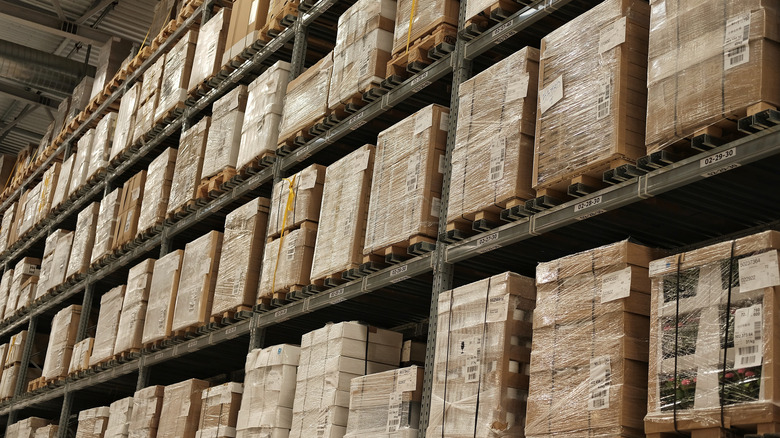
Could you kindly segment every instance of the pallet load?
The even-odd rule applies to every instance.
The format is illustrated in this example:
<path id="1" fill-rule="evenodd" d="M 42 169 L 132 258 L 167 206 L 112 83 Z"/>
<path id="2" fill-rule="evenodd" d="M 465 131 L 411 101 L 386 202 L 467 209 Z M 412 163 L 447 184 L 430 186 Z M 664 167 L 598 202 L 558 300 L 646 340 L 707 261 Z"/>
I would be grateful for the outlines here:
<path id="1" fill-rule="evenodd" d="M 120 316 L 114 349 L 114 354 L 126 359 L 131 354 L 139 353 L 142 346 L 142 339 L 151 285 L 155 263 L 155 259 L 147 259 L 129 269 L 126 289 Z"/>
<path id="2" fill-rule="evenodd" d="M 184 250 L 176 250 L 162 257 L 155 262 L 153 274 L 149 290 L 149 296 L 143 328 L 142 344 L 146 347 L 150 347 L 171 336 L 174 308 L 177 298 L 177 292 L 184 253 Z"/>
<path id="3" fill-rule="evenodd" d="M 27 341 L 28 331 L 22 331 L 12 336 L 8 344 L 2 375 L 2 379 L 0 379 L 0 400 L 4 400 L 14 396 L 16 387 L 22 367 L 21 365 L 24 346 Z M 42 335 L 37 335 L 32 345 L 32 350 L 28 367 L 25 371 L 25 377 L 22 383 L 22 391 L 27 389 L 29 382 L 38 378 L 41 376 L 41 368 L 44 363 L 45 351 L 48 341 L 47 337 Z"/>
<path id="4" fill-rule="evenodd" d="M 134 397 L 127 397 L 122 399 L 117 400 L 110 404 L 109 409 L 109 417 L 104 436 L 107 438 L 128 438 L 130 433 L 129 427 L 129 423 L 131 419 L 134 403 Z"/>
<path id="5" fill-rule="evenodd" d="M 241 404 L 243 389 L 242 383 L 229 382 L 221 385 L 205 389 L 202 394 L 200 418 L 197 432 L 195 438 L 232 438 L 236 437 L 236 425 L 239 408 Z"/>
<path id="6" fill-rule="evenodd" d="M 89 360 L 90 367 L 95 367 L 112 359 L 114 354 L 114 346 L 116 342 L 119 321 L 126 289 L 126 285 L 121 285 L 111 289 L 102 296 L 100 302 L 100 308 L 93 350 Z"/>
<path id="7" fill-rule="evenodd" d="M 113 142 L 117 120 L 117 113 L 113 112 L 109 112 L 100 120 L 96 126 L 91 150 L 90 154 L 86 181 L 94 181 L 99 178 L 101 178 L 106 174 Z"/>
<path id="8" fill-rule="evenodd" d="M 182 133 L 175 166 L 167 210 L 167 214 L 170 218 L 176 213 L 184 213 L 189 206 L 197 199 L 197 190 L 200 183 L 205 149 L 211 118 L 206 116 L 192 127 Z"/>
<path id="9" fill-rule="evenodd" d="M 296 78 L 290 81 L 287 86 L 279 134 L 279 146 L 286 146 L 292 150 L 296 143 L 304 142 L 312 136 L 309 129 L 323 120 L 328 110 L 328 95 L 333 66 L 333 56 L 332 51 Z"/>
<path id="10" fill-rule="evenodd" d="M 428 55 L 430 49 L 442 45 L 452 46 L 449 50 L 453 49 L 456 41 L 459 9 L 459 2 L 455 0 L 436 0 L 421 2 L 414 0 L 398 0 L 392 50 L 393 57 L 389 62 L 387 68 L 388 76 L 393 75 L 406 76 L 407 66 L 411 66 L 414 71 L 418 71 L 434 61 Z"/>
<path id="11" fill-rule="evenodd" d="M 107 424 L 109 420 L 110 408 L 106 406 L 103 406 L 81 411 L 78 416 L 78 424 L 76 432 L 76 438 L 103 438 L 105 433 Z"/>
<path id="12" fill-rule="evenodd" d="M 300 227 L 304 222 L 317 223 L 319 219 L 326 167 L 318 164 L 314 164 L 275 184 L 272 193 L 268 233 L 269 237 L 279 237 L 283 232 L 287 232 Z"/>
<path id="13" fill-rule="evenodd" d="M 163 402 L 164 392 L 165 386 L 155 385 L 134 392 L 132 413 L 129 423 L 128 428 L 132 433 L 132 438 L 155 438 L 157 434 Z"/>
<path id="14" fill-rule="evenodd" d="M 423 368 L 416 366 L 398 369 L 355 378 L 351 380 L 348 423 L 345 438 L 357 438 L 365 436 L 379 436 L 391 438 L 417 438 L 421 405 L 423 380 Z"/>
<path id="15" fill-rule="evenodd" d="M 345 436 L 349 409 L 349 398 L 350 382 L 353 378 L 397 368 L 400 356 L 402 337 L 400 333 L 384 330 L 354 322 L 344 322 L 335 324 L 330 323 L 320 329 L 304 334 L 301 340 L 300 358 L 293 407 L 293 416 L 290 438 L 306 438 L 314 436 L 326 438 L 336 438 Z"/>
<path id="16" fill-rule="evenodd" d="M 260 349 L 254 349 L 248 354 L 245 367 L 244 391 L 241 402 L 241 407 L 238 413 L 236 438 L 246 438 L 265 435 L 276 438 L 287 438 L 292 424 L 292 412 L 297 372 L 300 356 L 300 347 L 284 344 Z"/>
<path id="17" fill-rule="evenodd" d="M 652 285 L 648 413 L 643 424 L 649 438 L 667 437 L 675 431 L 696 437 L 723 436 L 732 429 L 758 434 L 779 433 L 777 405 L 780 395 L 777 378 L 780 368 L 775 349 L 780 335 L 776 318 L 780 309 L 777 297 L 780 290 L 778 254 L 780 235 L 777 231 L 767 231 L 653 261 L 650 265 Z"/>
<path id="18" fill-rule="evenodd" d="M 59 175 L 54 190 L 51 203 L 51 210 L 57 210 L 68 198 L 67 194 L 70 182 L 72 172 L 73 164 L 75 160 L 75 154 L 71 154 L 68 158 L 64 160 L 60 168 Z"/>
<path id="19" fill-rule="evenodd" d="M 145 139 L 147 134 L 151 130 L 155 123 L 155 112 L 158 108 L 160 95 L 160 87 L 166 60 L 166 54 L 162 54 L 144 73 L 143 83 L 140 88 L 138 97 L 137 110 L 130 140 L 130 146 L 137 144 L 141 139 Z"/>
<path id="20" fill-rule="evenodd" d="M 559 200 L 565 197 L 570 186 L 574 185 L 573 194 L 579 195 L 601 188 L 604 171 L 634 162 L 645 153 L 644 140 L 646 109 L 646 81 L 649 10 L 647 3 L 639 0 L 607 0 L 552 32 L 542 39 L 535 145 L 533 184 L 539 198 L 545 196 Z"/>
<path id="21" fill-rule="evenodd" d="M 56 425 L 50 424 L 45 426 L 37 428 L 35 431 L 34 438 L 58 438 L 58 426 Z M 7 433 L 7 437 L 11 438 L 11 435 Z"/>
<path id="22" fill-rule="evenodd" d="M 8 426 L 8 428 L 5 432 L 5 436 L 8 438 L 32 438 L 36 435 L 36 431 L 40 428 L 45 427 L 51 423 L 51 421 L 42 418 L 34 417 L 28 417 L 28 418 L 18 421 Z"/>
<path id="23" fill-rule="evenodd" d="M 77 219 L 76 228 L 73 237 L 72 245 L 67 267 L 65 278 L 70 279 L 78 275 L 85 274 L 91 263 L 91 254 L 94 246 L 100 203 L 94 202 L 85 207 L 78 215 Z"/>
<path id="24" fill-rule="evenodd" d="M 0 320 L 4 320 L 5 316 L 4 314 L 9 297 L 12 278 L 13 276 L 13 269 L 9 269 L 4 272 L 0 281 Z"/>
<path id="25" fill-rule="evenodd" d="M 40 185 L 36 184 L 32 189 L 25 191 L 23 195 L 20 198 L 19 207 L 20 205 L 20 211 L 18 227 L 18 234 L 21 238 L 25 236 L 27 232 L 31 230 L 35 224 L 34 222 L 36 213 L 38 210 L 40 199 Z"/>
<path id="26" fill-rule="evenodd" d="M 110 161 L 113 162 L 120 157 L 132 145 L 133 129 L 136 124 L 135 121 L 139 105 L 139 97 L 143 83 L 139 81 L 129 88 L 121 98 L 119 110 L 117 116 L 116 126 L 110 156 Z"/>
<path id="27" fill-rule="evenodd" d="M 231 18 L 231 8 L 222 8 L 200 27 L 197 39 L 194 56 L 197 61 L 193 64 L 187 88 L 190 95 L 199 96 L 198 91 L 202 84 L 207 85 L 202 91 L 209 90 L 208 81 L 214 77 L 219 72 L 222 65 L 222 60 L 228 34 L 228 28 Z"/>
<path id="28" fill-rule="evenodd" d="M 775 2 L 764 0 L 737 1 L 709 0 L 698 2 L 685 1 L 676 3 L 653 0 L 651 4 L 651 20 L 649 46 L 647 129 L 646 145 L 648 154 L 667 149 L 674 153 L 685 152 L 690 148 L 706 150 L 734 139 L 738 129 L 737 120 L 766 110 L 780 108 L 780 92 L 775 73 L 780 55 L 780 34 L 777 30 L 780 15 Z M 754 132 L 748 127 L 746 133 Z"/>
<path id="29" fill-rule="evenodd" d="M 527 365 L 530 359 L 532 322 L 532 313 L 535 305 L 536 293 L 532 279 L 512 273 L 504 273 L 442 293 L 439 297 L 437 326 L 440 336 L 436 336 L 430 418 L 426 436 L 522 437 L 525 420 L 525 401 L 528 391 Z"/>
<path id="30" fill-rule="evenodd" d="M 287 294 L 299 291 L 310 282 L 311 264 L 314 250 L 317 228 L 316 224 L 309 222 L 303 222 L 300 227 L 275 239 L 270 238 L 264 249 L 262 268 L 258 290 L 258 304 L 265 308 L 269 308 L 274 305 L 283 303 L 287 298 Z"/>
<path id="31" fill-rule="evenodd" d="M 322 203 L 310 276 L 312 284 L 331 287 L 350 277 L 349 270 L 357 268 L 361 265 L 362 259 L 371 182 L 373 172 L 375 145 L 365 145 L 327 167 L 322 194 Z"/>
<path id="32" fill-rule="evenodd" d="M 301 3 L 300 0 L 270 0 L 266 22 L 265 26 L 260 31 L 260 35 L 269 40 L 273 38 L 287 27 L 292 25 L 298 15 L 298 7 Z"/>
<path id="33" fill-rule="evenodd" d="M 41 272 L 41 260 L 36 258 L 29 257 L 25 257 L 18 261 L 13 270 L 4 316 L 7 319 L 26 306 L 34 299 L 37 289 L 37 284 L 39 280 Z"/>
<path id="34" fill-rule="evenodd" d="M 251 312 L 256 300 L 265 243 L 269 206 L 270 201 L 266 198 L 257 198 L 226 215 L 224 237 L 211 314 L 212 321 L 228 322 L 243 312 Z"/>
<path id="35" fill-rule="evenodd" d="M 462 83 L 459 90 L 459 106 L 455 145 L 452 158 L 452 168 L 447 216 L 447 231 L 471 233 L 472 229 L 485 230 L 501 224 L 500 215 L 504 209 L 523 204 L 527 200 L 535 197 L 531 187 L 536 109 L 539 53 L 536 48 L 526 47 L 502 60 L 470 79 Z"/>
<path id="36" fill-rule="evenodd" d="M 247 86 L 239 85 L 214 103 L 212 113 L 210 126 L 204 154 L 199 191 L 199 197 L 206 197 L 212 192 L 218 192 L 223 184 L 231 180 L 235 173 L 241 138 L 241 132 L 247 100 Z"/>
<path id="37" fill-rule="evenodd" d="M 252 47 L 257 40 L 267 41 L 270 39 L 261 35 L 258 31 L 265 26 L 269 7 L 269 0 L 234 0 L 232 8 L 232 12 L 230 15 L 230 22 L 225 40 L 225 48 L 221 60 L 223 66 L 228 64 L 248 47 Z"/>
<path id="38" fill-rule="evenodd" d="M 473 0 L 466 5 L 466 10 L 464 28 L 468 28 L 475 24 L 481 32 L 485 28 L 489 27 L 491 20 L 500 22 L 523 7 L 519 4 L 506 0 Z"/>
<path id="39" fill-rule="evenodd" d="M 11 235 L 11 228 L 14 221 L 15 212 L 16 208 L 16 203 L 13 203 L 3 212 L 2 221 L 0 224 L 0 254 L 5 252 L 9 248 L 15 243 L 10 240 Z"/>
<path id="40" fill-rule="evenodd" d="M 530 369 L 530 388 L 525 433 L 526 437 L 581 436 L 609 436 L 642 437 L 647 396 L 645 386 L 647 372 L 649 325 L 649 279 L 646 266 L 660 253 L 649 248 L 623 241 L 537 265 L 537 305 L 534 311 L 533 338 Z"/>
<path id="41" fill-rule="evenodd" d="M 94 99 L 99 93 L 103 93 L 107 85 L 111 82 L 115 75 L 120 69 L 125 59 L 131 54 L 133 47 L 133 42 L 119 37 L 111 37 L 105 44 L 100 47 L 100 53 L 90 95 L 90 100 Z"/>
<path id="42" fill-rule="evenodd" d="M 68 375 L 72 375 L 79 372 L 88 370 L 90 366 L 90 359 L 94 345 L 95 338 L 90 337 L 78 342 L 74 345 L 70 363 L 68 370 Z"/>
<path id="43" fill-rule="evenodd" d="M 144 196 L 141 204 L 141 208 L 138 219 L 138 236 L 158 230 L 165 218 L 173 179 L 175 163 L 177 156 L 177 150 L 172 148 L 167 148 L 148 165 L 146 180 L 143 190 Z"/>
<path id="44" fill-rule="evenodd" d="M 42 378 L 45 382 L 56 381 L 66 376 L 70 362 L 73 347 L 76 342 L 76 338 L 81 310 L 81 306 L 77 305 L 71 305 L 57 312 L 52 321 L 51 328 L 51 335 L 46 352 L 46 356 L 42 372 Z"/>
<path id="45" fill-rule="evenodd" d="M 186 244 L 183 257 L 176 297 L 176 302 L 173 313 L 172 329 L 178 336 L 190 333 L 196 333 L 198 328 L 204 326 L 208 321 L 211 314 L 223 241 L 223 233 L 216 231 L 212 231 Z"/>
<path id="46" fill-rule="evenodd" d="M 33 223 L 36 225 L 48 217 L 52 207 L 52 202 L 61 166 L 60 163 L 54 163 L 44 172 L 42 180 L 38 184 L 39 188 L 38 203 L 37 210 L 33 212 Z"/>
<path id="47" fill-rule="evenodd" d="M 363 252 L 365 261 L 370 261 L 374 256 L 385 257 L 406 257 L 407 251 L 417 244 L 425 242 L 432 244 L 436 240 L 444 164 L 444 154 L 446 143 L 449 109 L 438 105 L 429 105 L 379 134 L 376 149 L 365 244 Z"/>
<path id="48" fill-rule="evenodd" d="M 77 116 L 86 109 L 91 99 L 91 94 L 94 82 L 93 78 L 89 76 L 85 76 L 75 87 L 71 96 L 71 100 L 65 120 L 69 121 Z"/>
<path id="49" fill-rule="evenodd" d="M 196 379 L 192 379 L 166 386 L 164 390 L 163 403 L 156 438 L 195 438 L 198 424 L 196 419 L 199 418 L 202 406 L 201 401 L 202 392 L 209 387 L 208 382 Z"/>
<path id="50" fill-rule="evenodd" d="M 113 249 L 121 248 L 126 244 L 133 241 L 137 234 L 139 218 L 142 205 L 142 200 L 145 195 L 144 191 L 147 174 L 147 170 L 142 170 L 126 181 L 123 187 L 121 199 L 119 203 L 118 215 L 115 227 L 113 231 L 112 244 Z"/>
<path id="51" fill-rule="evenodd" d="M 363 105 L 363 93 L 379 86 L 386 77 L 387 64 L 390 59 L 393 43 L 393 34 L 397 6 L 395 0 L 358 0 L 355 4 L 345 11 L 338 19 L 336 44 L 333 50 L 333 67 L 328 96 L 328 108 L 333 111 Z"/>
<path id="52" fill-rule="evenodd" d="M 71 173 L 71 178 L 66 199 L 75 197 L 78 192 L 83 188 L 86 182 L 95 130 L 90 128 L 78 141 L 78 146 L 75 154 L 76 156 Z"/>
<path id="53" fill-rule="evenodd" d="M 91 264 L 94 264 L 102 259 L 112 253 L 114 232 L 117 223 L 122 193 L 122 188 L 116 188 L 103 198 L 100 203 L 100 207 L 98 217 L 98 222 L 95 234 L 95 241 L 91 256 Z"/>
<path id="54" fill-rule="evenodd" d="M 184 103 L 187 98 L 188 84 L 193 63 L 198 34 L 198 30 L 189 30 L 173 47 L 166 55 L 160 87 L 159 103 L 154 113 L 155 124 L 163 121 L 170 117 L 176 117 L 178 111 L 184 108 Z"/>
<path id="55" fill-rule="evenodd" d="M 40 279 L 40 283 L 37 288 L 35 296 L 35 300 L 44 297 L 52 290 L 57 287 L 64 281 L 71 251 L 73 236 L 73 232 L 65 230 L 59 229 L 48 235 L 45 242 L 43 258 L 41 262 Z"/>

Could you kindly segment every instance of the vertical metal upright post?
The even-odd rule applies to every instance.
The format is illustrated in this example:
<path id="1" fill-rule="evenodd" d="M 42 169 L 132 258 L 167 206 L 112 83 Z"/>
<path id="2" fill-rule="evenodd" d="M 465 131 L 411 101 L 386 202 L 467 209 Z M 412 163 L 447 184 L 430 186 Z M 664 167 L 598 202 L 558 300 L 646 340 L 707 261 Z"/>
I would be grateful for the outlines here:
<path id="1" fill-rule="evenodd" d="M 290 80 L 294 79 L 300 75 L 304 71 L 307 48 L 308 27 L 304 26 L 300 16 L 294 23 L 293 27 L 294 31 L 294 39 L 292 56 L 291 61 L 291 67 L 289 77 Z"/>
<path id="2" fill-rule="evenodd" d="M 94 285 L 90 276 L 87 276 L 85 283 L 86 283 L 82 303 L 81 315 L 79 320 L 79 324 L 76 337 L 76 342 L 79 342 L 87 337 L 87 332 L 90 316 L 94 302 Z"/>
<path id="3" fill-rule="evenodd" d="M 38 320 L 38 316 L 31 316 L 27 330 L 27 338 L 22 350 L 22 356 L 18 375 L 13 394 L 14 398 L 21 396 L 24 393 L 27 375 L 27 372 L 32 354 L 33 346 L 37 331 Z M 9 426 L 14 423 L 15 423 L 18 417 L 18 411 L 13 410 L 9 412 L 7 425 Z"/>
<path id="4" fill-rule="evenodd" d="M 69 421 L 71 414 L 74 397 L 73 393 L 66 390 L 63 399 L 59 420 L 59 425 L 57 434 L 58 438 L 69 438 Z"/>
<path id="5" fill-rule="evenodd" d="M 137 382 L 136 386 L 136 390 L 140 390 L 149 386 L 150 378 L 150 373 L 151 371 L 149 366 L 145 365 L 145 361 L 143 359 L 139 361 L 139 370 Z"/>
<path id="6" fill-rule="evenodd" d="M 249 350 L 250 352 L 255 349 L 262 348 L 265 346 L 265 341 L 266 329 L 257 327 L 259 313 L 251 319 L 250 324 L 250 341 Z"/>

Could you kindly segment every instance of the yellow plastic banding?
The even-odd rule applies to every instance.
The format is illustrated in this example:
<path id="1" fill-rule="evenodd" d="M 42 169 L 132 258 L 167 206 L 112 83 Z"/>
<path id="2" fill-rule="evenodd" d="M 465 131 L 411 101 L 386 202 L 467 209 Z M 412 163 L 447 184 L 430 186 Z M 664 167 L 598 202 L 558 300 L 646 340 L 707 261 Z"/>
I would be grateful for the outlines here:
<path id="1" fill-rule="evenodd" d="M 285 179 L 289 185 L 289 192 L 283 216 L 282 230 L 277 253 L 273 275 L 271 294 L 273 294 L 275 289 L 276 276 L 283 243 L 285 235 L 287 234 L 285 228 L 288 215 L 294 208 L 295 193 L 294 190 L 296 175 L 293 175 L 293 177 L 289 179 Z"/>
<path id="2" fill-rule="evenodd" d="M 408 53 L 409 45 L 410 45 L 411 33 L 414 17 L 415 16 L 417 0 L 413 0 L 412 5 L 410 16 L 409 25 L 407 35 L 406 53 Z"/>

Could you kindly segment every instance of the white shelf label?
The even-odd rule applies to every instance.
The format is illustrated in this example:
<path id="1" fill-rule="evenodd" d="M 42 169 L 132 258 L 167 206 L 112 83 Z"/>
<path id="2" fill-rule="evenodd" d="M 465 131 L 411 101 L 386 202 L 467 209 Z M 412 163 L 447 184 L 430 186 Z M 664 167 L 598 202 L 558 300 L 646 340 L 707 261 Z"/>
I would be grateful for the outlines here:
<path id="1" fill-rule="evenodd" d="M 744 258 L 739 260 L 739 270 L 740 292 L 745 292 L 780 285 L 780 270 L 778 266 L 778 254 L 777 250 L 772 250 L 761 254 Z"/>

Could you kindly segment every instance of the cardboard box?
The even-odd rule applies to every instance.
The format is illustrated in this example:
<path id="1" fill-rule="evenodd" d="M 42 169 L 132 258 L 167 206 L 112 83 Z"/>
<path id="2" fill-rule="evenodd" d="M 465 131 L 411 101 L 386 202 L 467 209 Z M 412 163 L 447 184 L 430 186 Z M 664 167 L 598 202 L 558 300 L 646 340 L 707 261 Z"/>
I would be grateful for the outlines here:
<path id="1" fill-rule="evenodd" d="M 116 188 L 101 200 L 98 216 L 98 222 L 95 234 L 95 242 L 91 256 L 91 263 L 95 263 L 104 256 L 112 252 L 113 246 L 114 230 L 119 225 L 117 221 L 122 193 L 122 188 Z"/>
<path id="2" fill-rule="evenodd" d="M 200 419 L 196 438 L 232 438 L 236 436 L 236 428 L 238 412 L 241 402 L 243 390 L 243 385 L 240 383 L 230 382 L 225 384 L 203 390 L 202 395 Z"/>
<path id="3" fill-rule="evenodd" d="M 23 348 L 27 340 L 28 332 L 24 330 L 12 336 L 9 342 L 6 356 L 4 366 L 7 367 L 22 361 Z M 41 334 L 37 334 L 33 343 L 33 349 L 31 355 L 30 362 L 31 366 L 42 367 L 44 363 L 45 356 L 48 343 L 48 336 Z"/>
<path id="4" fill-rule="evenodd" d="M 73 232 L 68 231 L 58 236 L 56 247 L 53 254 L 48 279 L 48 287 L 51 289 L 58 286 L 64 282 L 67 268 L 71 251 L 74 234 Z"/>
<path id="5" fill-rule="evenodd" d="M 245 48 L 244 43 L 244 39 L 246 35 L 246 28 L 247 22 L 250 17 L 248 11 L 250 6 L 254 0 L 234 0 L 232 7 L 230 21 L 226 38 L 225 50 L 222 56 L 222 65 L 225 65 L 233 58 Z M 258 3 L 267 3 L 267 0 L 262 0 Z"/>
<path id="6" fill-rule="evenodd" d="M 58 425 L 51 425 L 40 427 L 35 430 L 34 438 L 58 438 Z M 10 430 L 8 433 L 10 434 Z"/>
<path id="7" fill-rule="evenodd" d="M 61 203 L 67 199 L 68 195 L 68 190 L 73 166 L 75 159 L 75 154 L 71 154 L 68 158 L 64 160 L 60 168 L 59 176 L 56 183 L 51 203 L 51 210 L 53 210 L 60 206 Z M 9 243 L 13 243 L 12 242 L 9 236 Z"/>
<path id="8" fill-rule="evenodd" d="M 14 396 L 17 382 L 19 378 L 19 374 L 22 369 L 20 363 L 16 363 L 5 368 L 2 373 L 2 379 L 0 382 L 0 398 L 6 399 Z M 33 380 L 41 377 L 41 369 L 36 367 L 31 366 L 27 370 L 25 377 L 22 383 L 22 392 L 25 393 L 28 383 Z"/>
<path id="9" fill-rule="evenodd" d="M 172 213 L 196 198 L 198 187 L 201 181 L 201 174 L 205 149 L 211 118 L 206 116 L 188 130 L 182 133 L 179 146 L 167 210 L 168 214 Z"/>
<path id="10" fill-rule="evenodd" d="M 310 284 L 311 266 L 316 236 L 316 226 L 305 223 L 303 227 L 294 230 L 277 239 L 272 240 L 266 244 L 263 256 L 262 271 L 258 291 L 258 300 L 263 303 L 275 298 L 275 294 L 284 294 L 296 285 L 300 287 Z"/>
<path id="11" fill-rule="evenodd" d="M 11 229 L 13 225 L 14 221 L 16 207 L 16 203 L 14 203 L 9 206 L 7 210 L 3 212 L 2 221 L 0 225 L 0 253 L 5 252 L 14 242 L 10 242 L 11 234 Z"/>
<path id="12" fill-rule="evenodd" d="M 136 82 L 121 98 L 119 111 L 117 117 L 114 139 L 111 148 L 110 161 L 113 161 L 116 157 L 121 156 L 128 147 L 132 145 L 133 139 L 133 131 L 136 124 L 135 121 L 137 109 L 140 105 L 139 96 L 142 86 L 142 82 Z"/>
<path id="13" fill-rule="evenodd" d="M 298 131 L 306 130 L 313 125 L 315 121 L 325 116 L 328 108 L 328 94 L 333 66 L 333 56 L 332 51 L 300 75 L 288 83 L 284 106 L 284 111 L 280 127 L 279 142 L 293 140 Z"/>
<path id="14" fill-rule="evenodd" d="M 149 299 L 147 307 L 143 331 L 142 342 L 146 344 L 164 339 L 170 336 L 173 319 L 173 311 L 176 301 L 177 293 L 184 250 L 176 250 L 162 257 L 156 261 L 149 291 Z"/>
<path id="15" fill-rule="evenodd" d="M 2 278 L 0 281 L 0 319 L 4 319 L 4 315 L 7 302 L 9 298 L 10 289 L 13 275 L 13 269 L 9 269 L 3 273 Z"/>
<path id="16" fill-rule="evenodd" d="M 48 216 L 52 208 L 52 204 L 55 190 L 60 175 L 61 165 L 60 163 L 53 163 L 44 173 L 42 181 L 38 184 L 41 186 L 39 207 L 35 219 L 35 224 L 39 223 Z"/>
<path id="17" fill-rule="evenodd" d="M 208 382 L 195 379 L 191 379 L 176 384 L 165 386 L 163 402 L 157 434 L 157 438 L 195 438 L 198 425 L 196 418 L 199 418 L 202 406 L 201 401 L 202 392 L 208 388 Z"/>
<path id="18" fill-rule="evenodd" d="M 73 240 L 65 278 L 78 274 L 85 274 L 90 265 L 91 255 L 95 241 L 95 236 L 100 205 L 98 202 L 93 202 L 85 207 L 78 215 L 76 229 L 73 236 Z"/>
<path id="19" fill-rule="evenodd" d="M 117 113 L 113 112 L 109 112 L 99 121 L 95 130 L 89 161 L 87 175 L 87 180 L 97 177 L 107 169 L 109 162 L 112 145 L 115 134 L 115 130 L 117 122 Z"/>
<path id="20" fill-rule="evenodd" d="M 68 111 L 68 115 L 64 120 L 69 121 L 80 113 L 86 108 L 90 101 L 92 96 L 92 91 L 94 80 L 91 76 L 85 76 L 74 89 L 72 94 L 71 101 Z"/>
<path id="21" fill-rule="evenodd" d="M 454 0 L 433 0 L 424 2 L 416 2 L 412 0 L 398 0 L 397 5 L 393 46 L 392 54 L 396 54 L 406 49 L 407 40 L 413 42 L 430 33 L 441 24 L 458 25 L 459 2 Z M 409 34 L 410 24 L 413 28 Z M 413 8 L 414 12 L 412 17 Z"/>
<path id="22" fill-rule="evenodd" d="M 71 174 L 71 178 L 68 190 L 68 197 L 75 196 L 79 189 L 86 184 L 88 169 L 89 171 L 90 158 L 95 131 L 94 128 L 85 132 L 83 136 L 79 139 L 77 145 L 76 156 Z"/>
<path id="23" fill-rule="evenodd" d="M 51 337 L 48 344 L 42 375 L 47 380 L 55 379 L 66 376 L 70 362 L 73 347 L 76 341 L 76 336 L 81 315 L 81 306 L 77 305 L 71 305 L 59 311 L 53 318 L 52 323 Z"/>
<path id="24" fill-rule="evenodd" d="M 139 103 L 138 110 L 135 116 L 133 131 L 130 142 L 131 145 L 135 144 L 146 138 L 146 134 L 155 126 L 156 122 L 154 118 L 159 102 L 159 89 L 143 103 Z"/>
<path id="25" fill-rule="evenodd" d="M 158 107 L 155 111 L 155 123 L 161 121 L 168 112 L 184 102 L 187 98 L 188 84 L 191 73 L 194 58 L 198 32 L 197 30 L 191 29 L 176 43 L 166 55 L 161 81 Z"/>
<path id="26" fill-rule="evenodd" d="M 141 209 L 138 220 L 138 234 L 143 233 L 160 224 L 165 219 L 172 183 L 177 153 L 176 149 L 169 148 L 164 151 L 150 163 L 147 172 L 146 181 L 143 190 L 144 196 L 141 205 Z"/>
<path id="27" fill-rule="evenodd" d="M 126 243 L 130 242 L 136 237 L 138 229 L 138 224 L 141 211 L 147 172 L 146 170 L 142 170 L 126 182 L 123 187 L 119 210 L 119 214 L 114 232 L 113 241 L 112 245 L 114 249 L 119 248 Z"/>
<path id="28" fill-rule="evenodd" d="M 239 85 L 214 103 L 212 113 L 210 126 L 204 154 L 203 166 L 201 177 L 205 179 L 216 175 L 226 168 L 236 168 L 241 138 L 241 133 L 247 101 L 247 86 Z"/>
<path id="29" fill-rule="evenodd" d="M 52 272 L 54 268 L 54 254 L 56 250 L 58 241 L 60 238 L 66 235 L 69 232 L 65 230 L 56 230 L 48 235 L 45 241 L 43 257 L 40 267 L 40 284 L 36 291 L 35 299 L 36 299 L 44 295 L 54 286 L 52 283 Z"/>
<path id="30" fill-rule="evenodd" d="M 189 243 L 185 247 L 180 276 L 172 325 L 172 330 L 177 331 L 204 325 L 212 314 L 212 308 L 223 241 L 223 233 L 216 231 L 212 231 Z"/>
<path id="31" fill-rule="evenodd" d="M 92 353 L 95 338 L 88 337 L 74 345 L 70 363 L 68 370 L 69 375 L 79 371 L 87 370 L 90 366 L 90 360 Z"/>
<path id="32" fill-rule="evenodd" d="M 194 63 L 189 80 L 188 90 L 192 90 L 206 80 L 219 72 L 222 65 L 222 59 L 225 49 L 229 24 L 231 20 L 231 8 L 222 8 L 205 23 L 200 27 L 194 57 L 198 62 Z"/>
<path id="33" fill-rule="evenodd" d="M 31 438 L 36 434 L 36 430 L 50 424 L 50 421 L 42 418 L 34 417 L 29 417 L 19 421 L 9 426 L 6 432 L 6 437 Z"/>
<path id="34" fill-rule="evenodd" d="M 107 405 L 100 407 L 84 410 L 79 413 L 78 420 L 78 425 L 76 433 L 76 438 L 101 438 L 104 436 L 109 419 L 110 409 Z"/>
<path id="35" fill-rule="evenodd" d="M 125 285 L 120 285 L 103 294 L 100 301 L 100 310 L 96 332 L 95 341 L 92 353 L 90 357 L 90 367 L 113 358 L 119 323 L 126 287 Z"/>
<path id="36" fill-rule="evenodd" d="M 13 270 L 8 295 L 6 300 L 5 319 L 11 316 L 18 310 L 28 305 L 35 295 L 30 295 L 30 291 L 24 287 L 32 282 L 37 283 L 40 273 L 40 268 L 41 260 L 36 258 L 26 257 L 18 261 Z"/>
<path id="37" fill-rule="evenodd" d="M 129 436 L 129 424 L 132 414 L 134 399 L 133 397 L 127 397 L 113 402 L 109 407 L 110 413 L 105 432 L 105 437 L 125 438 Z"/>
<path id="38" fill-rule="evenodd" d="M 268 233 L 270 237 L 277 237 L 284 231 L 296 228 L 306 221 L 315 223 L 319 220 L 326 167 L 314 164 L 275 184 L 272 193 Z M 291 211 L 285 212 L 291 191 L 293 192 L 293 203 Z"/>
<path id="39" fill-rule="evenodd" d="M 100 54 L 98 58 L 97 68 L 90 95 L 90 100 L 95 98 L 108 84 L 113 78 L 115 74 L 119 71 L 124 60 L 130 55 L 133 48 L 133 42 L 129 40 L 125 40 L 118 37 L 111 37 L 104 45 L 100 47 Z"/>
<path id="40" fill-rule="evenodd" d="M 149 296 L 156 259 L 147 259 L 129 269 L 126 289 L 121 311 L 114 349 L 115 354 L 140 350 L 142 346 L 142 339 Z"/>
<path id="41" fill-rule="evenodd" d="M 163 404 L 164 390 L 165 386 L 155 385 L 136 391 L 133 398 L 133 408 L 128 428 L 131 432 L 132 438 L 156 438 Z"/>

